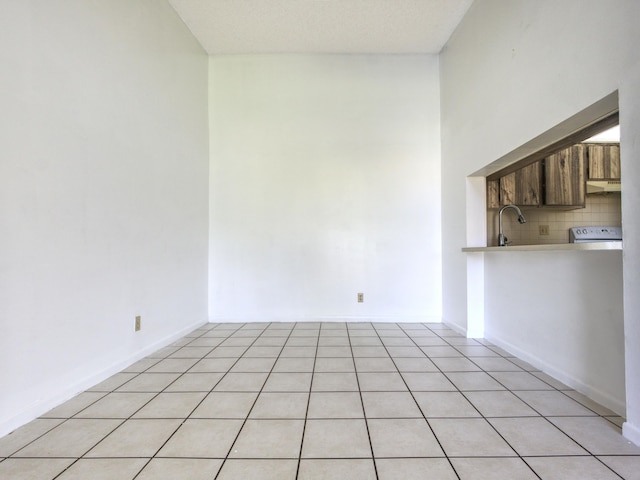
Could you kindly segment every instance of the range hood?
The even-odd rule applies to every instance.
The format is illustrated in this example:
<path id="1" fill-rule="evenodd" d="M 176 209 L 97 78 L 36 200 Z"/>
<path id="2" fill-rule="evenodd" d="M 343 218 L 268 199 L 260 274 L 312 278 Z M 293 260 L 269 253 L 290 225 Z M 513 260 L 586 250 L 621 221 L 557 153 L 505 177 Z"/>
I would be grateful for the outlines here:
<path id="1" fill-rule="evenodd" d="M 621 181 L 610 180 L 610 181 L 605 180 L 599 181 L 590 180 L 586 182 L 587 189 L 585 193 L 590 194 L 604 193 L 613 192 L 621 192 Z"/>

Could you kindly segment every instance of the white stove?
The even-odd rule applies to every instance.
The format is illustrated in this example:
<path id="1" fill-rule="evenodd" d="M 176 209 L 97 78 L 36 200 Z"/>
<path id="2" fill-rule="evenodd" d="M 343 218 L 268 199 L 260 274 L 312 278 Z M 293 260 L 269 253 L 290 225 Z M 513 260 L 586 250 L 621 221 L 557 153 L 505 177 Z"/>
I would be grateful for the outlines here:
<path id="1" fill-rule="evenodd" d="M 569 231 L 569 242 L 572 243 L 600 242 L 617 241 L 622 241 L 622 227 L 602 226 L 585 226 L 583 227 L 572 227 Z"/>

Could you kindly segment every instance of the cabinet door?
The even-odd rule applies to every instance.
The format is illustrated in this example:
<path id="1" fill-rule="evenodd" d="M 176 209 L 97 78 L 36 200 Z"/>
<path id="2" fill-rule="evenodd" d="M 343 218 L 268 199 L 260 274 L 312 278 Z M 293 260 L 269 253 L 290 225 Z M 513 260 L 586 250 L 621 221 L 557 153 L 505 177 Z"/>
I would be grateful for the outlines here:
<path id="1" fill-rule="evenodd" d="M 584 159 L 585 145 L 575 145 L 545 158 L 545 205 L 554 206 L 585 206 L 585 163 Z"/>
<path id="2" fill-rule="evenodd" d="M 536 162 L 500 178 L 500 205 L 515 204 L 519 206 L 541 206 L 541 162 Z"/>
<path id="3" fill-rule="evenodd" d="M 605 144 L 587 144 L 588 164 L 588 177 L 592 180 L 620 180 L 620 152 L 619 145 Z"/>
<path id="4" fill-rule="evenodd" d="M 500 204 L 499 199 L 499 180 L 488 180 L 486 184 L 487 196 L 487 208 L 499 208 Z"/>
<path id="5" fill-rule="evenodd" d="M 509 174 L 499 178 L 499 202 L 500 206 L 511 204 L 515 203 L 516 193 L 516 188 L 515 171 Z"/>

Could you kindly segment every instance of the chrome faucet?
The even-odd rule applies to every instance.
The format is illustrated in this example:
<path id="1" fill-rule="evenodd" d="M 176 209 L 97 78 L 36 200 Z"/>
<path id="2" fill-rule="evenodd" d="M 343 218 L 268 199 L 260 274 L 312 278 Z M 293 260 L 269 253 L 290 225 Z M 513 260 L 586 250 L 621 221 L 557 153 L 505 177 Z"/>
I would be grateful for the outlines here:
<path id="1" fill-rule="evenodd" d="M 527 222 L 523 215 L 519 207 L 513 204 L 509 204 L 501 208 L 499 212 L 499 227 L 498 246 L 507 246 L 507 241 L 508 239 L 504 236 L 503 231 L 502 215 L 504 210 L 508 208 L 512 208 L 515 209 L 518 215 L 518 223 L 523 224 Z"/>

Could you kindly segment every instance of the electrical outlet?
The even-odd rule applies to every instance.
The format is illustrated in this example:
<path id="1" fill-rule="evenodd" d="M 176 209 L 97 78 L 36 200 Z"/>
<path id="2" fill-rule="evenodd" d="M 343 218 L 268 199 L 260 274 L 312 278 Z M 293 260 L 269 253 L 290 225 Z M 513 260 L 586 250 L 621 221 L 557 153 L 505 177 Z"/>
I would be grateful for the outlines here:
<path id="1" fill-rule="evenodd" d="M 549 225 L 539 225 L 539 235 L 549 235 Z"/>
<path id="2" fill-rule="evenodd" d="M 141 316 L 136 316 L 135 319 L 135 331 L 140 331 L 141 329 Z"/>
<path id="3" fill-rule="evenodd" d="M 358 303 L 363 303 L 364 301 L 364 293 L 358 293 L 357 295 L 357 299 Z"/>

